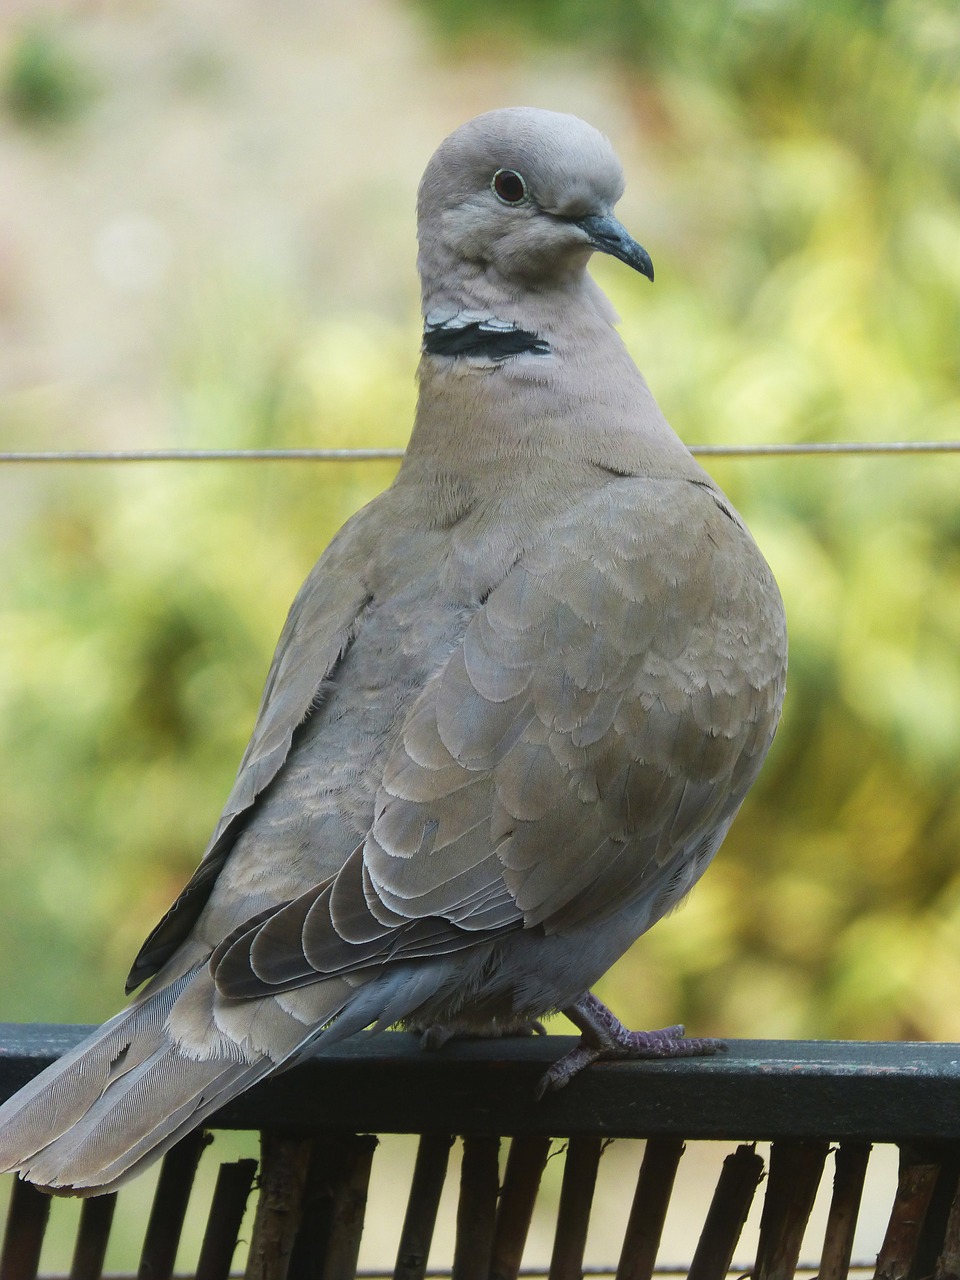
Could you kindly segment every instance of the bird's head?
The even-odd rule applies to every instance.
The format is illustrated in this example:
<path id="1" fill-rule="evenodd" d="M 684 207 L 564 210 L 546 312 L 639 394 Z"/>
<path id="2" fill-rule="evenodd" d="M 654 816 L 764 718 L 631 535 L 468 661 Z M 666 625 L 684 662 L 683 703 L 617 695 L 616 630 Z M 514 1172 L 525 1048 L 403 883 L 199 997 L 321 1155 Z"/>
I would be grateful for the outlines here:
<path id="1" fill-rule="evenodd" d="M 488 112 L 466 123 L 443 142 L 430 160 L 420 185 L 418 211 L 420 262 L 425 285 L 431 275 L 456 269 L 495 275 L 509 287 L 535 289 L 561 284 L 581 273 L 594 250 L 613 255 L 652 280 L 654 268 L 647 252 L 628 233 L 612 212 L 625 187 L 621 164 L 605 136 L 575 116 L 530 108 L 510 108 Z"/>

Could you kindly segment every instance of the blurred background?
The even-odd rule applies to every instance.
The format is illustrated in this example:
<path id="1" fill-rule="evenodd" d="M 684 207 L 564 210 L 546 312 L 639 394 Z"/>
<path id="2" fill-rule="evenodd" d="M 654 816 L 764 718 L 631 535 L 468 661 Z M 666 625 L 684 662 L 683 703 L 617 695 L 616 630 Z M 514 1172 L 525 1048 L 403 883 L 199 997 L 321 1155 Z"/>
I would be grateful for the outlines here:
<path id="1" fill-rule="evenodd" d="M 404 445 L 412 418 L 419 333 L 413 205 L 418 177 L 437 142 L 464 119 L 498 105 L 532 104 L 581 114 L 610 135 L 629 177 L 620 215 L 657 263 L 654 288 L 611 260 L 594 266 L 622 317 L 622 333 L 674 427 L 689 444 L 960 438 L 960 13 L 952 0 L 589 0 L 94 0 L 5 0 L 0 17 L 0 450 Z M 191 873 L 219 813 L 248 735 L 275 639 L 298 584 L 341 521 L 391 481 L 395 463 L 0 464 L 0 1019 L 93 1022 L 115 1011 L 132 954 Z M 791 676 L 782 727 L 765 769 L 719 857 L 686 906 L 640 941 L 597 990 L 636 1027 L 685 1021 L 695 1034 L 757 1037 L 960 1038 L 960 455 L 914 457 L 706 460 L 764 548 L 783 589 L 791 631 Z"/>

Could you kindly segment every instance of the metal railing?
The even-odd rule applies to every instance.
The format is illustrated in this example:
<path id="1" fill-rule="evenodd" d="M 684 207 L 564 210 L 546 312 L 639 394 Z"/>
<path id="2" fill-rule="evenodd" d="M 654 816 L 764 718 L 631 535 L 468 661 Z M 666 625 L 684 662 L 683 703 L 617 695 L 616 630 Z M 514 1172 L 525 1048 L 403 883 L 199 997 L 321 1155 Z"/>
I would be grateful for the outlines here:
<path id="1" fill-rule="evenodd" d="M 428 1054 L 412 1034 L 364 1034 L 251 1090 L 214 1115 L 207 1129 L 258 1129 L 264 1137 L 258 1204 L 246 1274 L 253 1280 L 347 1280 L 355 1274 L 377 1134 L 419 1134 L 418 1152 L 405 1186 L 406 1212 L 391 1273 L 400 1280 L 423 1280 L 453 1139 L 462 1138 L 453 1280 L 516 1280 L 552 1139 L 563 1139 L 564 1168 L 551 1264 L 541 1272 L 556 1280 L 580 1277 L 597 1173 L 606 1144 L 614 1138 L 646 1138 L 623 1239 L 609 1244 L 619 1263 L 592 1272 L 637 1280 L 657 1274 L 657 1253 L 676 1175 L 689 1139 L 736 1142 L 702 1211 L 702 1227 L 685 1274 L 692 1280 L 721 1280 L 727 1274 L 752 1202 L 763 1190 L 759 1242 L 749 1272 L 759 1280 L 793 1277 L 814 1201 L 833 1154 L 833 1187 L 816 1269 L 820 1280 L 839 1280 L 854 1273 L 851 1254 L 868 1162 L 874 1144 L 897 1144 L 900 1175 L 874 1274 L 880 1280 L 933 1276 L 946 1280 L 960 1271 L 960 1045 L 858 1042 L 731 1041 L 727 1053 L 712 1058 L 596 1064 L 561 1091 L 534 1103 L 534 1085 L 548 1065 L 574 1042 L 557 1036 L 454 1043 Z M 155 1280 L 170 1277 L 195 1172 L 207 1140 L 198 1132 L 166 1156 L 146 1233 L 140 1275 Z M 255 1170 L 253 1160 L 221 1165 L 196 1274 L 199 1280 L 226 1280 Z M 86 1027 L 0 1025 L 0 1100 L 87 1033 Z M 50 1200 L 25 1184 L 16 1184 L 0 1266 L 1 1280 L 30 1280 L 35 1277 Z M 87 1260 L 104 1254 L 116 1197 L 86 1201 L 76 1248 Z M 510 1138 L 509 1155 L 501 1172 L 500 1140 Z M 94 1280 L 90 1267 L 72 1272 L 75 1280 Z M 767 1159 L 756 1148 L 762 1139 L 771 1143 Z"/>

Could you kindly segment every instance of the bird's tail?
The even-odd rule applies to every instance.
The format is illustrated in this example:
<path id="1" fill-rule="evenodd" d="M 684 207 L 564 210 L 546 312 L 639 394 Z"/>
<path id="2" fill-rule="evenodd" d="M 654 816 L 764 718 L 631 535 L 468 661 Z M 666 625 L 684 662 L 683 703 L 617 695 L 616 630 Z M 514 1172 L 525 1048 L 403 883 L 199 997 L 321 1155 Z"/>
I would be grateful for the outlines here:
<path id="1" fill-rule="evenodd" d="M 212 1112 L 281 1065 L 314 1048 L 333 1044 L 376 1020 L 378 1029 L 400 1018 L 438 986 L 438 975 L 408 968 L 367 976 L 332 977 L 293 991 L 257 999 L 228 1000 L 218 996 L 204 960 L 172 980 L 158 980 L 134 1002 L 0 1106 L 0 1171 L 13 1171 L 50 1191 L 89 1196 L 113 1190 L 155 1160 Z"/>
<path id="2" fill-rule="evenodd" d="M 86 1195 L 112 1190 L 153 1161 L 213 1111 L 260 1079 L 296 1050 L 311 1031 L 298 1019 L 275 1007 L 269 1010 L 271 1041 L 268 1052 L 259 1035 L 237 1041 L 196 1019 L 204 1003 L 213 1014 L 212 985 L 204 966 L 198 964 L 175 980 L 149 992 L 108 1022 L 0 1106 L 0 1166 L 52 1191 Z M 312 1002 L 323 1024 L 343 1003 L 343 993 L 334 982 L 325 997 Z M 177 1035 L 176 1003 L 183 998 L 192 1010 L 185 1035 Z M 246 1002 L 246 1022 L 256 1022 L 260 1006 L 275 1006 L 275 999 Z"/>

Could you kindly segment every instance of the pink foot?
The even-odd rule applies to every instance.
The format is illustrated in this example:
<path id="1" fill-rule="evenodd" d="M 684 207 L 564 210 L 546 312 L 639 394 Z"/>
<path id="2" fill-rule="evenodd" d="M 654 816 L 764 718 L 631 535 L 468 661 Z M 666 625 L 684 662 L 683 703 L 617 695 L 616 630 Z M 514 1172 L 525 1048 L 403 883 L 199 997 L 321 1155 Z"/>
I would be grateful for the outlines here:
<path id="1" fill-rule="evenodd" d="M 685 1038 L 683 1026 L 674 1026 L 652 1031 L 629 1031 L 596 996 L 589 992 L 561 1011 L 581 1029 L 581 1039 L 576 1047 L 553 1064 L 537 1084 L 536 1096 L 539 1100 L 548 1091 L 562 1088 L 585 1067 L 596 1060 L 625 1058 L 654 1059 L 713 1055 L 728 1048 L 721 1040 Z"/>
<path id="2" fill-rule="evenodd" d="M 533 1035 L 546 1035 L 546 1029 L 540 1021 L 531 1019 L 506 1030 L 490 1029 L 478 1029 L 472 1030 L 452 1028 L 438 1024 L 434 1024 L 421 1030 L 420 1035 L 421 1048 L 430 1051 L 439 1050 L 452 1039 L 481 1039 Z"/>

